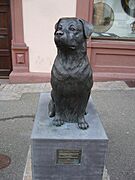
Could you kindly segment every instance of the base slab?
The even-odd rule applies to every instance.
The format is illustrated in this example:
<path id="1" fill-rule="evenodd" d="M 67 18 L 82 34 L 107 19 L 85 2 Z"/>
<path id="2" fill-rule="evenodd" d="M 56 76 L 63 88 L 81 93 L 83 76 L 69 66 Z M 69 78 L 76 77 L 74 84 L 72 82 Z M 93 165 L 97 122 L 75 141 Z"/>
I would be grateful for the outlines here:
<path id="1" fill-rule="evenodd" d="M 87 114 L 85 117 L 86 121 L 88 122 L 90 127 L 86 130 L 79 129 L 76 123 L 66 123 L 60 127 L 55 127 L 52 123 L 52 119 L 48 117 L 48 105 L 50 98 L 50 93 L 41 93 L 38 108 L 34 124 L 34 126 L 31 138 L 32 144 L 32 172 L 33 180 L 42 180 L 40 179 L 49 180 L 89 180 L 87 179 L 94 180 L 102 180 L 104 167 L 105 155 L 107 150 L 108 140 L 106 134 L 98 116 L 97 111 L 96 111 L 91 98 L 90 99 L 87 108 Z"/>

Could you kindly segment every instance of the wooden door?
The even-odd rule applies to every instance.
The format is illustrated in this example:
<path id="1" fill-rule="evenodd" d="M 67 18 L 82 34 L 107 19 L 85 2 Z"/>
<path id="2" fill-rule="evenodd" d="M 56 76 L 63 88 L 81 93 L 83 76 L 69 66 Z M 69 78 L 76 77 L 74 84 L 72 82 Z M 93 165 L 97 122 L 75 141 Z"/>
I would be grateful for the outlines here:
<path id="1" fill-rule="evenodd" d="M 10 7 L 10 0 L 0 0 L 0 78 L 7 78 L 10 73 L 12 69 L 11 60 L 11 24 Z"/>

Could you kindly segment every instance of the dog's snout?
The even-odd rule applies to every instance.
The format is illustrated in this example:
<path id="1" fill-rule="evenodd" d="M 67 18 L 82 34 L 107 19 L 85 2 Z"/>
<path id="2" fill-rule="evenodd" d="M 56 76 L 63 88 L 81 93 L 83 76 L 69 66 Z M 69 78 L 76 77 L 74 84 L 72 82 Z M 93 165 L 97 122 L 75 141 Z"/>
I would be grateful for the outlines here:
<path id="1" fill-rule="evenodd" d="M 61 36 L 64 34 L 62 31 L 58 30 L 56 33 L 56 35 Z"/>

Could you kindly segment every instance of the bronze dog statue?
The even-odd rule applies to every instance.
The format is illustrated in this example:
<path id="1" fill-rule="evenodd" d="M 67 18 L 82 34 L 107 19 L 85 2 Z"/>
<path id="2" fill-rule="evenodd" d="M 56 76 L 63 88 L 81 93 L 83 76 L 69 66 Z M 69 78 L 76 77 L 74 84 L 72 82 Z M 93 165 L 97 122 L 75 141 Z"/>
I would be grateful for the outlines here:
<path id="1" fill-rule="evenodd" d="M 75 18 L 61 18 L 55 26 L 54 40 L 58 50 L 57 55 L 54 62 L 51 73 L 51 80 L 52 90 L 51 95 L 52 99 L 49 104 L 49 116 L 52 117 L 54 116 L 53 125 L 60 126 L 64 124 L 64 122 L 71 122 L 78 123 L 79 128 L 83 129 L 87 129 L 89 126 L 84 117 L 86 108 L 89 98 L 93 84 L 92 71 L 88 60 L 87 53 L 87 46 L 86 41 L 90 36 L 93 30 L 93 26 L 85 21 L 81 19 Z"/>

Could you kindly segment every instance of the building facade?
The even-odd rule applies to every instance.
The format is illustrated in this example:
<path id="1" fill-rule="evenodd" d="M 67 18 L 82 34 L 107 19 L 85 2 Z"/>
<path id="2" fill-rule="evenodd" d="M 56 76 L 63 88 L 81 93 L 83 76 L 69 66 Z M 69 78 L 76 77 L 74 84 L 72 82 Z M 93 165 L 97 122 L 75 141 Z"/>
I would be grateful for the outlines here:
<path id="1" fill-rule="evenodd" d="M 94 74 L 94 79 L 98 81 L 117 80 L 135 80 L 135 5 L 134 0 L 119 0 L 121 1 L 108 0 L 49 0 L 0 0 L 0 78 L 9 78 L 11 83 L 22 82 L 28 83 L 31 82 L 46 82 L 50 80 L 50 73 L 53 62 L 56 55 L 56 48 L 53 40 L 54 28 L 55 24 L 60 17 L 75 17 L 82 18 L 94 24 L 94 32 L 88 42 L 88 53 Z"/>

